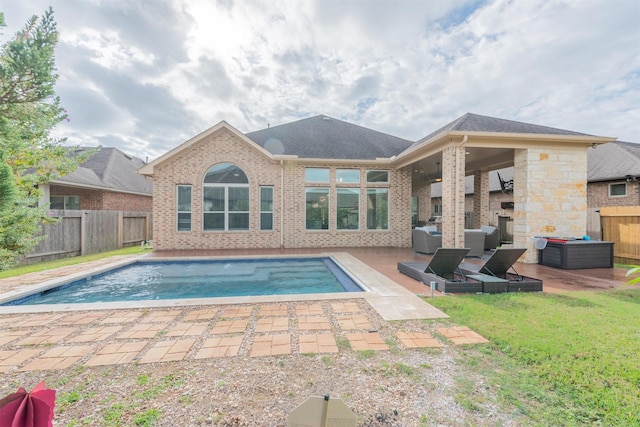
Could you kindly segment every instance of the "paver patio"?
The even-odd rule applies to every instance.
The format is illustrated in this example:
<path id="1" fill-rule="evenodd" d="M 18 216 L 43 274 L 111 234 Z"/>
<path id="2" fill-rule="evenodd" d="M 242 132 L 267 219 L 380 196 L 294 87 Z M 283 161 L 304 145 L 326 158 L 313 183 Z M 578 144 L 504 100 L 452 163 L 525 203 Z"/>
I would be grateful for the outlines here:
<path id="1" fill-rule="evenodd" d="M 135 310 L 117 309 L 94 312 L 69 312 L 49 314 L 18 315 L 0 316 L 4 321 L 0 322 L 0 372 L 64 369 L 80 365 L 92 367 L 134 363 L 156 363 L 226 357 L 263 357 L 294 354 L 330 354 L 345 351 L 387 351 L 392 343 L 405 348 L 438 347 L 460 343 L 487 342 L 468 328 L 448 328 L 437 331 L 448 340 L 440 340 L 425 332 L 396 332 L 379 330 L 384 323 L 364 299 L 355 301 L 306 303 L 290 302 L 280 304 L 262 303 L 206 308 L 196 306 L 170 310 L 162 309 Z M 339 341 L 350 342 L 348 347 L 338 345 Z"/>
<path id="2" fill-rule="evenodd" d="M 194 306 L 140 309 L 117 309 L 19 314 L 0 314 L 0 372 L 59 369 L 77 366 L 104 366 L 128 363 L 161 363 L 180 360 L 199 360 L 222 357 L 261 357 L 312 353 L 327 354 L 360 350 L 386 351 L 395 346 L 406 349 L 485 343 L 485 338 L 462 326 L 454 326 L 429 330 L 402 331 L 402 322 L 398 326 L 385 327 L 385 323 L 364 299 L 347 300 L 262 302 L 215 306 Z M 390 266 L 400 259 L 410 259 L 405 251 L 361 251 L 372 254 L 369 264 L 373 267 Z M 404 285 L 408 278 L 386 269 L 385 274 Z M 419 284 L 412 280 L 408 288 Z M 87 268 L 81 265 L 74 268 L 80 270 Z M 48 278 L 53 277 L 53 272 L 47 272 Z M 349 341 L 349 346 L 340 345 Z M 537 271 L 529 274 L 540 275 Z"/>
<path id="3" fill-rule="evenodd" d="M 407 349 L 486 343 L 486 339 L 465 327 L 457 326 L 437 329 L 435 336 L 427 331 L 397 331 L 380 327 L 384 322 L 363 299 L 339 301 L 255 303 L 223 306 L 135 309 L 48 312 L 21 314 L 0 313 L 0 373 L 30 370 L 60 369 L 77 366 L 104 366 L 128 363 L 159 363 L 172 360 L 197 360 L 220 357 L 273 356 L 288 354 L 327 353 L 364 350 L 384 351 L 394 344 Z M 591 288 L 611 289 L 625 282 L 625 269 L 598 269 L 565 271 L 538 265 L 525 264 L 518 267 L 520 273 L 544 280 L 545 292 L 556 292 L 560 290 L 581 290 L 587 282 Z M 370 267 L 416 294 L 426 293 L 425 286 L 397 271 L 396 262 L 424 258 L 407 249 L 347 248 L 348 252 Z M 33 284 L 115 262 L 114 258 L 0 280 L 0 294 L 19 286 Z M 266 251 L 237 250 L 237 255 L 270 253 Z M 351 349 L 336 343 L 346 340 L 351 344 Z M 274 254 L 288 253 L 286 250 L 273 250 Z M 314 253 L 313 249 L 305 249 L 305 253 Z M 212 250 L 204 255 L 217 255 Z M 297 341 L 290 338 L 297 332 Z"/>

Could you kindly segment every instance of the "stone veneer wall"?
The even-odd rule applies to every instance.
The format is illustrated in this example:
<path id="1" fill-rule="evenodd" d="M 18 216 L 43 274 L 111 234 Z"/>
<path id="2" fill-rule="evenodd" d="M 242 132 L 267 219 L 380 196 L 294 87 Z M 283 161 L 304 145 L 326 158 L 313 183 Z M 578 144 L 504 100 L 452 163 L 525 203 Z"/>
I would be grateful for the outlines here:
<path id="1" fill-rule="evenodd" d="M 328 230 L 306 230 L 306 205 L 304 171 L 306 165 L 293 161 L 280 162 L 272 160 L 228 130 L 221 130 L 199 141 L 157 166 L 154 172 L 154 197 L 153 201 L 154 221 L 154 250 L 187 250 L 252 248 L 357 247 L 361 246 L 388 247 L 411 247 L 411 171 L 409 166 L 399 170 L 390 170 L 390 184 L 371 184 L 369 188 L 380 187 L 389 188 L 389 230 L 366 230 L 366 209 L 367 205 L 365 171 L 369 169 L 385 169 L 376 164 L 353 166 L 361 170 L 361 184 L 354 187 L 360 188 L 360 230 L 337 230 L 335 217 L 336 195 L 335 168 L 350 168 L 346 165 L 314 164 L 313 167 L 326 167 L 331 169 L 331 181 L 328 185 L 314 184 L 309 186 L 330 188 L 329 203 L 330 221 Z M 231 162 L 242 168 L 249 178 L 250 192 L 250 229 L 246 231 L 223 232 L 202 230 L 202 184 L 205 173 L 213 165 L 221 162 Z M 176 185 L 192 185 L 192 226 L 190 232 L 178 232 L 176 225 Z M 274 186 L 274 231 L 259 231 L 259 186 Z"/>
<path id="2" fill-rule="evenodd" d="M 571 148 L 567 147 L 557 148 L 543 148 L 516 149 L 514 157 L 514 189 L 513 198 L 515 207 L 513 227 L 514 235 L 514 247 L 523 247 L 528 249 L 524 256 L 523 262 L 536 263 L 538 255 L 534 245 L 534 236 L 555 236 L 582 237 L 586 232 L 587 182 L 587 150 L 581 147 Z"/>

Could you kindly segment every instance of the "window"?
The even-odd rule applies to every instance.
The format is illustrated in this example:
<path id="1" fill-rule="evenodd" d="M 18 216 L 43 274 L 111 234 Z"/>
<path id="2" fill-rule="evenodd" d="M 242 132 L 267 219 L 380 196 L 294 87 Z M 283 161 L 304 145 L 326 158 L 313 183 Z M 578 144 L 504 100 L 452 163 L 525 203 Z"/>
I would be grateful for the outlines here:
<path id="1" fill-rule="evenodd" d="M 232 163 L 220 163 L 210 168 L 205 175 L 203 187 L 203 230 L 208 231 L 222 231 L 249 230 L 249 191 L 248 178 L 242 169 Z"/>
<path id="2" fill-rule="evenodd" d="M 337 211 L 336 209 L 337 227 L 338 230 L 349 229 L 359 229 L 359 197 L 360 193 L 358 188 L 349 189 L 345 188 L 339 188 L 337 191 Z"/>
<path id="3" fill-rule="evenodd" d="M 305 168 L 305 182 L 324 183 L 329 183 L 330 179 L 329 178 L 329 172 L 330 172 L 328 168 Z"/>
<path id="4" fill-rule="evenodd" d="M 328 230 L 329 210 L 329 188 L 306 188 L 306 230 Z"/>
<path id="5" fill-rule="evenodd" d="M 627 195 L 626 188 L 626 183 L 618 183 L 614 184 L 610 184 L 609 187 L 609 197 L 623 197 Z"/>
<path id="6" fill-rule="evenodd" d="M 419 212 L 419 200 L 418 196 L 412 196 L 412 203 L 411 214 L 412 226 L 417 226 L 418 224 Z"/>
<path id="7" fill-rule="evenodd" d="M 388 229 L 388 189 L 367 189 L 367 229 Z"/>
<path id="8" fill-rule="evenodd" d="M 435 204 L 434 207 L 434 213 L 437 214 L 441 215 L 442 213 L 442 205 L 440 204 Z"/>
<path id="9" fill-rule="evenodd" d="M 71 210 L 79 210 L 79 196 L 50 196 L 50 209 Z"/>
<path id="10" fill-rule="evenodd" d="M 75 210 L 79 209 L 79 196 L 50 196 L 50 209 L 56 209 L 65 210 L 63 209 L 71 210 Z"/>
<path id="11" fill-rule="evenodd" d="M 366 174 L 367 183 L 388 183 L 389 181 L 389 172 L 385 170 L 368 170 L 367 169 Z"/>
<path id="12" fill-rule="evenodd" d="M 360 169 L 336 169 L 336 184 L 356 184 L 360 182 Z"/>
<path id="13" fill-rule="evenodd" d="M 177 213 L 177 231 L 191 231 L 191 221 L 192 187 L 189 185 L 177 185 L 177 197 L 176 201 Z"/>
<path id="14" fill-rule="evenodd" d="M 273 202 L 274 188 L 269 186 L 260 187 L 260 230 L 273 230 Z"/>

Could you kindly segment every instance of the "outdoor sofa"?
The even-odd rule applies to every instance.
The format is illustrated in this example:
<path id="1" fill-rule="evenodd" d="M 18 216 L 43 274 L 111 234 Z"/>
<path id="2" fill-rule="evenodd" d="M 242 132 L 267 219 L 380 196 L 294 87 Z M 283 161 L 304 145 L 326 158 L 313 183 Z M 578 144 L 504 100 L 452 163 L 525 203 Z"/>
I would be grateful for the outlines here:
<path id="1" fill-rule="evenodd" d="M 433 254 L 437 249 L 442 247 L 442 236 L 435 226 L 427 226 L 423 227 L 417 227 L 412 230 L 412 246 L 414 251 L 418 253 Z M 484 253 L 485 239 L 485 235 L 483 231 L 479 230 L 465 230 L 464 234 L 465 246 L 469 251 L 466 256 L 475 257 L 482 257 Z"/>

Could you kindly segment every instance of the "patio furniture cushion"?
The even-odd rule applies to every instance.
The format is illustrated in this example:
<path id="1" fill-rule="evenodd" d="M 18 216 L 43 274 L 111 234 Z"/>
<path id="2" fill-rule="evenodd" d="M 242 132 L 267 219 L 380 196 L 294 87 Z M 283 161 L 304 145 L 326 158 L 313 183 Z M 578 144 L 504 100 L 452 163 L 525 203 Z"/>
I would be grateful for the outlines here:
<path id="1" fill-rule="evenodd" d="M 484 250 L 488 250 L 497 248 L 499 241 L 499 228 L 492 226 L 482 226 L 481 229 L 485 234 Z"/>
<path id="2" fill-rule="evenodd" d="M 485 234 L 481 230 L 477 230 L 465 230 L 464 235 L 465 247 L 470 249 L 467 256 L 481 257 L 484 253 L 485 241 Z"/>
<path id="3" fill-rule="evenodd" d="M 442 246 L 442 237 L 440 233 L 436 232 L 428 232 L 420 228 L 416 228 L 412 231 L 413 249 L 416 252 L 428 254 L 434 253 L 436 250 Z"/>

